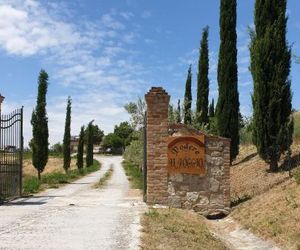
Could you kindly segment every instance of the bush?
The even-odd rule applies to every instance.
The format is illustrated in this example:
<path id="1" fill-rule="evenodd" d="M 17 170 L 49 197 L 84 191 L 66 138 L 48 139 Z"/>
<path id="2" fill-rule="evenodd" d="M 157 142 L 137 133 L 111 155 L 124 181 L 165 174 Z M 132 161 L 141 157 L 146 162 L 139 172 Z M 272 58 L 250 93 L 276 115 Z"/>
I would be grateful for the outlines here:
<path id="1" fill-rule="evenodd" d="M 143 135 L 144 137 L 143 131 L 139 130 L 141 131 L 135 131 L 133 136 L 133 140 L 131 142 L 129 146 L 127 146 L 125 150 L 123 155 L 125 160 L 129 162 L 132 162 L 133 164 L 138 166 L 141 167 L 143 163 L 144 148 L 144 144 Z"/>

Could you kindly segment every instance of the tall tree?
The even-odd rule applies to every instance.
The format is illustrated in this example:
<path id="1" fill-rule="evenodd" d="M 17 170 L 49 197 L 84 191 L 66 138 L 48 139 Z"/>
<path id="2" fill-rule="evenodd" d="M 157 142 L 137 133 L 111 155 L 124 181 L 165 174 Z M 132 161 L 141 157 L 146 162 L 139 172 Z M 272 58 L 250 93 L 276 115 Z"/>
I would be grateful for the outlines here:
<path id="1" fill-rule="evenodd" d="M 46 110 L 46 97 L 48 85 L 48 75 L 45 70 L 41 70 L 39 75 L 38 84 L 38 93 L 36 107 L 33 111 L 31 120 L 33 137 L 31 141 L 30 145 L 32 149 L 32 162 L 34 166 L 38 172 L 38 178 L 41 179 L 41 175 L 47 163 L 49 150 L 48 147 L 48 139 L 49 135 L 48 126 L 48 120 Z"/>
<path id="2" fill-rule="evenodd" d="M 251 54 L 251 69 L 254 85 L 254 90 L 252 98 L 253 108 L 253 140 L 262 159 L 269 163 L 271 172 L 278 170 L 278 162 L 281 154 L 288 150 L 292 142 L 293 129 L 292 108 L 291 102 L 292 98 L 291 89 L 291 83 L 289 79 L 291 56 L 291 50 L 286 39 L 286 27 L 287 23 L 286 10 L 287 0 L 276 1 L 272 0 L 256 0 L 254 16 L 255 24 L 255 29 L 251 33 L 250 56 Z"/>
<path id="3" fill-rule="evenodd" d="M 123 150 L 125 150 L 125 147 L 129 145 L 132 139 L 131 137 L 134 130 L 132 126 L 127 122 L 121 122 L 120 124 L 115 126 L 114 130 L 114 134 L 116 134 L 120 139 L 121 137 L 122 145 Z"/>
<path id="4" fill-rule="evenodd" d="M 214 98 L 213 100 L 212 98 L 212 101 L 209 106 L 209 117 L 214 117 L 215 115 Z"/>
<path id="5" fill-rule="evenodd" d="M 144 101 L 140 98 L 138 98 L 138 100 L 136 103 L 132 102 L 129 103 L 124 106 L 125 110 L 128 112 L 131 117 L 130 116 L 130 121 L 134 129 L 141 130 L 144 126 L 146 109 L 146 105 Z"/>
<path id="6" fill-rule="evenodd" d="M 236 7 L 237 5 L 236 0 L 221 0 L 220 11 L 220 44 L 218 66 L 218 80 L 219 94 L 216 111 L 217 129 L 220 136 L 226 137 L 231 139 L 231 150 L 230 154 L 231 160 L 235 159 L 239 151 L 239 99 L 238 88 L 237 65 L 237 53 L 236 42 L 237 38 L 236 31 Z"/>
<path id="7" fill-rule="evenodd" d="M 93 146 L 94 142 L 93 141 L 94 137 L 93 130 L 93 121 L 92 121 L 88 124 L 87 135 L 87 144 L 86 149 L 86 166 L 89 167 L 93 165 Z"/>
<path id="8" fill-rule="evenodd" d="M 190 64 L 188 71 L 186 83 L 185 87 L 184 104 L 184 124 L 191 124 L 192 120 L 192 112 L 191 108 L 192 100 L 192 94 L 191 90 L 192 80 L 191 66 Z"/>
<path id="9" fill-rule="evenodd" d="M 203 29 L 202 36 L 202 37 L 200 45 L 200 52 L 198 64 L 197 87 L 197 92 L 196 113 L 196 117 L 197 121 L 196 121 L 199 125 L 203 125 L 208 124 L 209 120 L 208 115 L 208 109 L 209 101 L 208 103 L 209 89 L 209 81 L 208 77 L 209 67 L 209 58 L 208 43 L 208 39 L 209 27 L 207 26 Z"/>
<path id="10" fill-rule="evenodd" d="M 65 128 L 63 142 L 63 150 L 64 162 L 63 167 L 66 173 L 67 173 L 69 168 L 70 168 L 71 156 L 71 148 L 70 144 L 71 140 L 71 99 L 72 98 L 68 97 L 67 104 L 66 113 L 65 124 Z"/>
<path id="11" fill-rule="evenodd" d="M 84 126 L 82 126 L 80 132 L 78 145 L 77 156 L 77 165 L 78 169 L 82 169 L 83 167 L 83 162 L 84 146 L 84 137 L 85 133 L 84 130 Z"/>
<path id="12" fill-rule="evenodd" d="M 168 120 L 169 124 L 171 124 L 175 123 L 176 115 L 176 108 L 175 111 L 173 105 L 169 104 L 168 113 Z"/>
<path id="13" fill-rule="evenodd" d="M 182 119 L 181 118 L 181 110 L 180 99 L 178 99 L 177 108 L 175 112 L 175 122 L 177 123 L 181 123 Z"/>
<path id="14" fill-rule="evenodd" d="M 101 141 L 102 142 L 104 135 L 104 131 L 100 129 L 98 125 L 96 124 L 92 124 L 93 134 L 94 138 L 93 139 L 94 144 L 96 145 L 100 145 Z M 84 139 L 86 143 L 88 139 L 87 140 L 88 134 L 88 128 L 89 130 L 88 126 L 85 131 L 85 135 Z"/>

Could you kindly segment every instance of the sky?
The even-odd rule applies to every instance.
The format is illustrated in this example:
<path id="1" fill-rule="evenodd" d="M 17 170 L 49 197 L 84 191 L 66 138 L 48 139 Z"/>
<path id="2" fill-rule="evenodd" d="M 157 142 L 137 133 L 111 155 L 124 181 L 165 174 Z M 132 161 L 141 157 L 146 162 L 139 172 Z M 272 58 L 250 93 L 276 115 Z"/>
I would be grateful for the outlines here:
<path id="1" fill-rule="evenodd" d="M 49 140 L 50 144 L 62 141 L 63 137 L 67 97 L 72 96 L 72 135 L 78 135 L 81 126 L 94 119 L 96 124 L 107 133 L 112 132 L 115 125 L 130 118 L 123 107 L 127 103 L 144 97 L 145 93 L 153 86 L 163 86 L 171 96 L 171 103 L 175 105 L 178 99 L 183 99 L 186 77 L 189 64 L 193 65 L 192 96 L 196 97 L 196 82 L 200 40 L 203 27 L 209 25 L 210 100 L 218 97 L 217 76 L 217 65 L 219 45 L 219 0 L 150 0 L 39 0 L 0 0 L 0 92 L 5 98 L 2 108 L 2 113 L 8 113 L 24 105 L 24 131 L 25 147 L 32 136 L 30 122 L 31 114 L 36 102 L 38 74 L 42 68 L 49 73 L 49 84 L 47 96 L 47 111 L 49 123 Z M 249 71 L 249 27 L 253 27 L 253 16 L 254 0 L 238 0 L 237 13 L 238 83 L 241 113 L 248 117 L 252 114 L 251 95 L 253 88 L 251 73 Z M 299 14 L 300 0 L 289 0 L 287 8 L 288 22 L 288 42 L 292 47 L 293 55 L 300 55 L 300 18 Z M 293 108 L 300 109 L 300 66 L 293 57 L 290 78 L 292 83 L 293 99 Z"/>

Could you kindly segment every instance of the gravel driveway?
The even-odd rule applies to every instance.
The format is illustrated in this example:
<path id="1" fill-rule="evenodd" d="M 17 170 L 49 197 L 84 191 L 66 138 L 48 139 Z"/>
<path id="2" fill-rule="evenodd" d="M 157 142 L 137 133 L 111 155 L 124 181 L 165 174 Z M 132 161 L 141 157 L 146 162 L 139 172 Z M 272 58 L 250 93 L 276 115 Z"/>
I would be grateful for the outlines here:
<path id="1" fill-rule="evenodd" d="M 58 250 L 63 249 L 138 249 L 140 232 L 140 214 L 144 211 L 146 207 L 142 201 L 140 196 L 136 197 L 129 194 L 129 184 L 121 165 L 122 157 L 117 156 L 109 157 L 94 157 L 103 163 L 101 170 L 80 179 L 59 189 L 50 189 L 33 197 L 18 199 L 10 203 L 0 207 L 0 249 L 54 249 Z M 95 189 L 91 187 L 108 170 L 111 165 L 115 168 L 112 177 L 106 186 L 101 189 Z"/>

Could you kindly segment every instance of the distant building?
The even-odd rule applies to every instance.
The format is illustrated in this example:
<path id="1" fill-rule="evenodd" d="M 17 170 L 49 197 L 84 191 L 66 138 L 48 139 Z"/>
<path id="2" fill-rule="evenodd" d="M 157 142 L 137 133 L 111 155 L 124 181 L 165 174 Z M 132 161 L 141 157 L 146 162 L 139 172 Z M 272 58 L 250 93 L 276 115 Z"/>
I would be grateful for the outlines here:
<path id="1" fill-rule="evenodd" d="M 79 136 L 71 136 L 70 145 L 71 151 L 72 153 L 77 152 L 79 141 Z"/>

